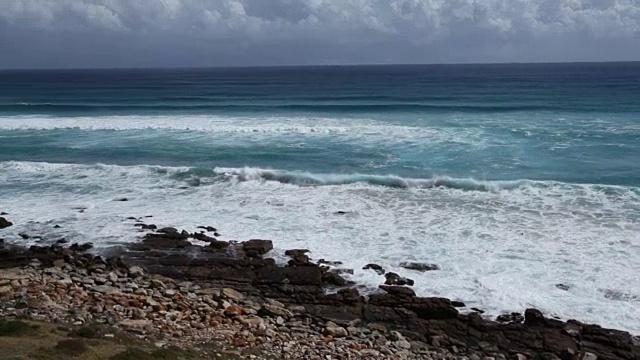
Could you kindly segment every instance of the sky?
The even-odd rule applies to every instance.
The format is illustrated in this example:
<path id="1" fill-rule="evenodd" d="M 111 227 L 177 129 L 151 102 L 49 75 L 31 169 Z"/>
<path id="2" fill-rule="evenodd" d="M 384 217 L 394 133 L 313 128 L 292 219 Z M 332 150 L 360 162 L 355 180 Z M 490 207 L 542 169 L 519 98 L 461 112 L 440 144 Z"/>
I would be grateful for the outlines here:
<path id="1" fill-rule="evenodd" d="M 196 67 L 219 66 L 460 63 L 600 61 L 640 61 L 640 0 L 0 0 L 0 69 L 25 68 Z"/>

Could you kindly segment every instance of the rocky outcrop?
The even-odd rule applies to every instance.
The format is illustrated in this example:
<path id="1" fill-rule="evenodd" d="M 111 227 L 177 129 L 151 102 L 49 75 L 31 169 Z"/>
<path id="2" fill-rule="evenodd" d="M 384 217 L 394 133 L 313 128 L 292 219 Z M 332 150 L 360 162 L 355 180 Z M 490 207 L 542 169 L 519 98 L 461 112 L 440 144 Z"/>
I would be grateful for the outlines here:
<path id="1" fill-rule="evenodd" d="M 9 221 L 5 218 L 4 217 L 0 217 L 0 229 L 3 229 L 9 227 L 13 225 L 13 223 Z"/>
<path id="2" fill-rule="evenodd" d="M 440 270 L 440 269 L 437 265 L 433 264 L 422 263 L 414 262 L 403 262 L 399 264 L 399 266 L 406 269 L 418 271 L 422 272 Z"/>

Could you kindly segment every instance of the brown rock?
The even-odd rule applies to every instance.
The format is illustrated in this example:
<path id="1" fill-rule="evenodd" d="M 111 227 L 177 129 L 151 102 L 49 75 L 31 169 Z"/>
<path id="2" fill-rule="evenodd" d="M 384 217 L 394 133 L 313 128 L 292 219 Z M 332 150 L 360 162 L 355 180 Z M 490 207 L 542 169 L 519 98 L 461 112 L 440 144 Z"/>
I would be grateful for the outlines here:
<path id="1" fill-rule="evenodd" d="M 230 317 L 234 317 L 243 315 L 245 312 L 243 308 L 239 306 L 235 305 L 231 305 L 226 308 L 224 312 L 225 316 Z"/>

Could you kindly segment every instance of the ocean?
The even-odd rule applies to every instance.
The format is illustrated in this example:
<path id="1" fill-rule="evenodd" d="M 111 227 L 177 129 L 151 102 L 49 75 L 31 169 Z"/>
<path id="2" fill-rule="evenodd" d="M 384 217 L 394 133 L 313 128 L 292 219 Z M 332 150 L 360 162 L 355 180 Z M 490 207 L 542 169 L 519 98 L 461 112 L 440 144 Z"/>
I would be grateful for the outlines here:
<path id="1" fill-rule="evenodd" d="M 414 279 L 418 295 L 447 297 L 487 311 L 488 316 L 533 307 L 563 319 L 573 318 L 640 334 L 640 131 L 640 63 L 603 63 L 599 64 L 536 64 L 310 67 L 151 70 L 53 70 L 0 72 L 0 210 L 17 225 L 0 231 L 7 242 L 48 243 L 63 237 L 76 242 L 92 241 L 99 249 L 138 240 L 140 235 L 127 217 L 154 216 L 146 221 L 193 231 L 201 224 L 218 227 L 222 240 L 273 239 L 278 253 L 290 248 L 308 248 L 315 259 L 338 260 L 356 271 L 351 279 L 374 289 L 384 278 L 361 268 L 371 262 Z M 442 270 L 418 273 L 398 267 L 403 260 L 436 263 Z M 18 233 L 42 235 L 44 239 L 22 240 Z"/>

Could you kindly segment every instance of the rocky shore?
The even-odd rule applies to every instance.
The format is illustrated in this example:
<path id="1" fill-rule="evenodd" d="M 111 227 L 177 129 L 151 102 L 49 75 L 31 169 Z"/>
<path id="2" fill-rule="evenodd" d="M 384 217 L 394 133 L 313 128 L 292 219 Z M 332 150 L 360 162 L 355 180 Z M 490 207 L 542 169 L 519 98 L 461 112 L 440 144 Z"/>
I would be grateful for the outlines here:
<path id="1" fill-rule="evenodd" d="M 417 297 L 411 287 L 412 280 L 370 264 L 369 268 L 382 276 L 379 292 L 364 296 L 342 274 L 350 272 L 336 261 L 312 260 L 305 249 L 287 250 L 288 264 L 279 264 L 272 258 L 273 244 L 270 240 L 220 241 L 215 227 L 202 226 L 200 232 L 192 233 L 136 221 L 141 233 L 141 242 L 96 255 L 91 244 L 68 244 L 62 238 L 58 243 L 26 248 L 0 240 L 0 319 L 27 319 L 76 327 L 99 326 L 102 338 L 113 337 L 115 332 L 125 332 L 158 348 L 181 348 L 212 357 L 270 359 L 438 359 L 499 360 L 503 359 L 620 360 L 640 359 L 640 339 L 628 333 L 573 321 L 568 322 L 547 318 L 537 309 L 527 309 L 522 313 L 505 314 L 494 321 L 483 318 L 480 310 L 465 315 L 456 308 L 465 305 L 448 299 Z M 437 265 L 408 263 L 403 267 L 419 271 L 436 271 Z M 12 226 L 10 221 L 1 217 L 0 227 Z"/>

